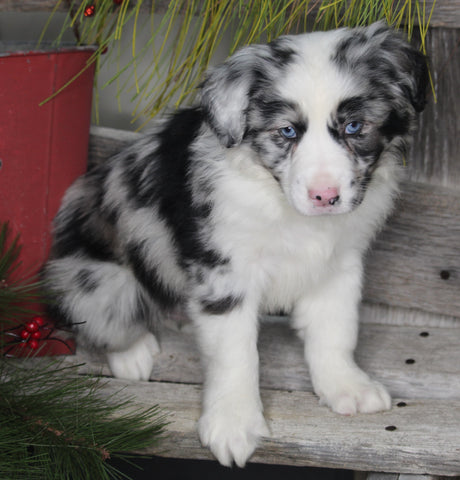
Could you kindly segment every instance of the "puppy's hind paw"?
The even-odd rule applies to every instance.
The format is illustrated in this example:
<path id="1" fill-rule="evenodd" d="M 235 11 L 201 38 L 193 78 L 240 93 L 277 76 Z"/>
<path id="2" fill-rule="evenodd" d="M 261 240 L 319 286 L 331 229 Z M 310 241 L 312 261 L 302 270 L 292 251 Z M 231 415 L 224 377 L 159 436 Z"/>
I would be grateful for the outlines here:
<path id="1" fill-rule="evenodd" d="M 134 380 L 141 380 L 148 381 L 154 364 L 154 358 L 160 351 L 159 345 L 154 335 L 148 332 L 131 345 L 128 349 L 121 351 L 107 353 L 107 360 L 113 375 L 118 378 Z"/>

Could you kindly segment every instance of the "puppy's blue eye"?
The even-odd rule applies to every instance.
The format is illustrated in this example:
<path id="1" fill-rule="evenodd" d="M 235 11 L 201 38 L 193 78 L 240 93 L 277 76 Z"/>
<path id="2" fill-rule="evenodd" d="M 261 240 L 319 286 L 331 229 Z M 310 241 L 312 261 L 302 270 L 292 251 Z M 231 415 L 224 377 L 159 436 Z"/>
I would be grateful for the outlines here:
<path id="1" fill-rule="evenodd" d="M 288 127 L 284 127 L 279 130 L 282 136 L 283 136 L 287 139 L 294 139 L 297 137 L 297 133 L 293 126 L 286 126 Z"/>
<path id="2" fill-rule="evenodd" d="M 360 132 L 362 128 L 363 124 L 362 123 L 357 121 L 353 121 L 346 125 L 345 129 L 345 133 L 348 135 L 352 135 Z"/>

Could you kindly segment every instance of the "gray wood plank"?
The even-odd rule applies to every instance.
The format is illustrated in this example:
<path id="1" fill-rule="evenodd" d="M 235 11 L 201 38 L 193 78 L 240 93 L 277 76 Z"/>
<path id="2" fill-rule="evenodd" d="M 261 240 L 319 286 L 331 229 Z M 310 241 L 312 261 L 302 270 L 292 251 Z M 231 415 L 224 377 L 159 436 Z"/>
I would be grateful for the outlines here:
<path id="1" fill-rule="evenodd" d="M 366 476 L 361 479 L 364 480 L 441 480 L 439 476 L 425 475 L 404 474 L 382 473 L 377 473 L 373 472 L 375 473 L 370 473 Z"/>
<path id="2" fill-rule="evenodd" d="M 385 413 L 347 417 L 340 416 L 319 405 L 315 397 L 310 392 L 291 392 L 262 389 L 262 398 L 271 436 L 263 440 L 251 461 L 263 463 L 354 469 L 364 471 L 374 471 L 445 475 L 451 475 L 460 473 L 460 400 L 420 400 L 405 408 L 394 407 L 391 411 Z M 141 452 L 178 458 L 210 459 L 210 453 L 200 445 L 196 431 L 196 422 L 199 416 L 201 389 L 194 385 L 154 382 L 129 382 L 109 378 L 104 390 L 110 395 L 122 390 L 122 394 L 132 396 L 131 407 L 137 409 L 157 404 L 169 413 L 170 424 L 166 438 L 156 447 Z"/>
<path id="3" fill-rule="evenodd" d="M 428 398 L 443 400 L 448 399 L 460 399 L 460 328 L 428 328 L 370 324 L 362 324 L 356 355 L 356 361 L 363 369 L 386 386 L 394 397 L 406 399 L 408 406 L 419 399 Z M 303 344 L 288 324 L 287 319 L 274 322 L 264 322 L 260 330 L 259 346 L 260 358 L 260 383 L 263 388 L 290 391 L 312 392 L 312 388 L 308 371 L 303 358 Z M 203 381 L 199 355 L 191 328 L 176 330 L 169 328 L 162 328 L 160 338 L 161 348 L 150 380 L 164 382 L 199 384 Z M 93 361 L 89 369 L 106 375 L 111 375 L 106 365 Z M 79 362 L 86 357 L 79 356 L 71 360 Z"/>
<path id="4" fill-rule="evenodd" d="M 422 310 L 445 315 L 460 316 L 460 191 L 448 188 L 408 182 L 401 185 L 401 196 L 393 215 L 384 229 L 377 237 L 367 261 L 364 288 L 364 298 L 372 302 Z"/>
<path id="5" fill-rule="evenodd" d="M 401 189 L 401 197 L 394 214 L 383 231 L 377 238 L 367 262 L 364 298 L 371 302 L 407 308 L 414 308 L 432 313 L 460 317 L 460 190 L 412 182 L 403 182 Z M 91 163 L 98 163 L 118 151 L 132 139 L 138 138 L 139 134 L 93 126 L 89 148 Z"/>
<path id="6" fill-rule="evenodd" d="M 408 179 L 415 181 L 427 181 L 432 184 L 452 186 L 460 190 L 460 96 L 459 92 L 460 64 L 460 29 L 430 29 L 426 41 L 426 46 L 437 100 L 435 104 L 431 90 L 429 90 L 428 103 L 423 113 L 419 117 L 419 123 L 416 131 L 414 144 L 407 161 L 407 169 Z"/>
<path id="7" fill-rule="evenodd" d="M 282 318 L 263 320 L 259 342 L 262 397 L 272 437 L 263 440 L 251 461 L 265 463 L 350 469 L 362 471 L 394 472 L 424 475 L 460 475 L 460 327 L 431 327 L 383 325 L 368 323 L 362 324 L 356 359 L 362 367 L 389 388 L 393 396 L 393 406 L 390 411 L 378 414 L 342 417 L 321 406 L 312 392 L 307 370 L 304 364 L 302 343 Z M 174 329 L 165 325 L 161 330 L 161 351 L 149 382 L 131 382 L 107 378 L 106 394 L 111 395 L 117 391 L 132 396 L 132 409 L 159 404 L 169 415 L 168 437 L 157 447 L 140 452 L 179 458 L 211 459 L 210 453 L 201 447 L 196 432 L 196 422 L 200 413 L 201 384 L 202 379 L 199 356 L 191 327 L 185 318 L 179 316 L 180 328 Z M 94 363 L 81 368 L 84 373 L 89 371 L 109 376 L 108 367 Z M 66 361 L 81 362 L 83 358 L 80 352 L 75 358 L 66 357 Z"/>

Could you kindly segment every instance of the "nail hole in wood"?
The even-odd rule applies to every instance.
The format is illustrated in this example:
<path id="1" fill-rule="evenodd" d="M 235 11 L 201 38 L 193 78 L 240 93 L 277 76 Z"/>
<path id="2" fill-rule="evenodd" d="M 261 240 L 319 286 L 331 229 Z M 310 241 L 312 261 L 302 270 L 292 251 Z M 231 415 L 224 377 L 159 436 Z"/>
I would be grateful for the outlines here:
<path id="1" fill-rule="evenodd" d="M 402 401 L 397 403 L 397 407 L 403 407 L 407 406 L 407 403 Z"/>
<path id="2" fill-rule="evenodd" d="M 409 359 L 406 359 L 405 363 L 409 365 L 414 364 L 415 364 L 415 360 L 411 358 L 407 358 Z"/>
<path id="3" fill-rule="evenodd" d="M 427 337 L 429 336 L 429 332 L 427 331 L 422 331 L 420 334 L 421 337 Z"/>
<path id="4" fill-rule="evenodd" d="M 386 425 L 385 430 L 390 431 L 394 431 L 398 428 L 396 426 L 392 425 L 388 426 L 387 427 Z"/>
<path id="5" fill-rule="evenodd" d="M 450 277 L 450 272 L 447 270 L 441 270 L 440 273 L 440 278 L 444 280 L 448 280 Z"/>

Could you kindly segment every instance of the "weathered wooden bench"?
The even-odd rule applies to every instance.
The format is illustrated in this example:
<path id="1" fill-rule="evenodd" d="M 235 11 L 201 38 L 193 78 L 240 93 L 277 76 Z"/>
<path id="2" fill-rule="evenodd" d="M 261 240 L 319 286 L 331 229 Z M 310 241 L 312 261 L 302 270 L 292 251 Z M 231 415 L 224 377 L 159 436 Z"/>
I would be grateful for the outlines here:
<path id="1" fill-rule="evenodd" d="M 404 194 L 388 225 L 379 236 L 367 261 L 365 299 L 362 309 L 362 325 L 356 357 L 359 364 L 369 373 L 388 387 L 394 399 L 392 409 L 384 413 L 343 417 L 320 405 L 312 390 L 307 369 L 304 363 L 301 343 L 284 318 L 263 318 L 259 345 L 261 361 L 261 392 L 272 436 L 263 440 L 251 461 L 263 463 L 338 468 L 369 472 L 367 478 L 374 480 L 410 479 L 460 475 L 460 323 L 456 318 L 460 313 L 460 190 L 406 181 L 403 186 Z M 161 444 L 148 452 L 163 456 L 192 459 L 211 459 L 210 451 L 201 447 L 196 430 L 196 422 L 199 416 L 202 377 L 198 353 L 190 325 L 186 321 L 176 327 L 167 321 L 161 333 L 162 351 L 149 382 L 128 382 L 110 378 L 106 387 L 110 394 L 120 389 L 133 396 L 133 406 L 143 407 L 158 403 L 170 415 L 169 435 Z M 91 162 L 101 162 L 139 134 L 93 126 L 90 145 Z M 89 368 L 110 375 L 107 366 L 93 362 Z"/>

